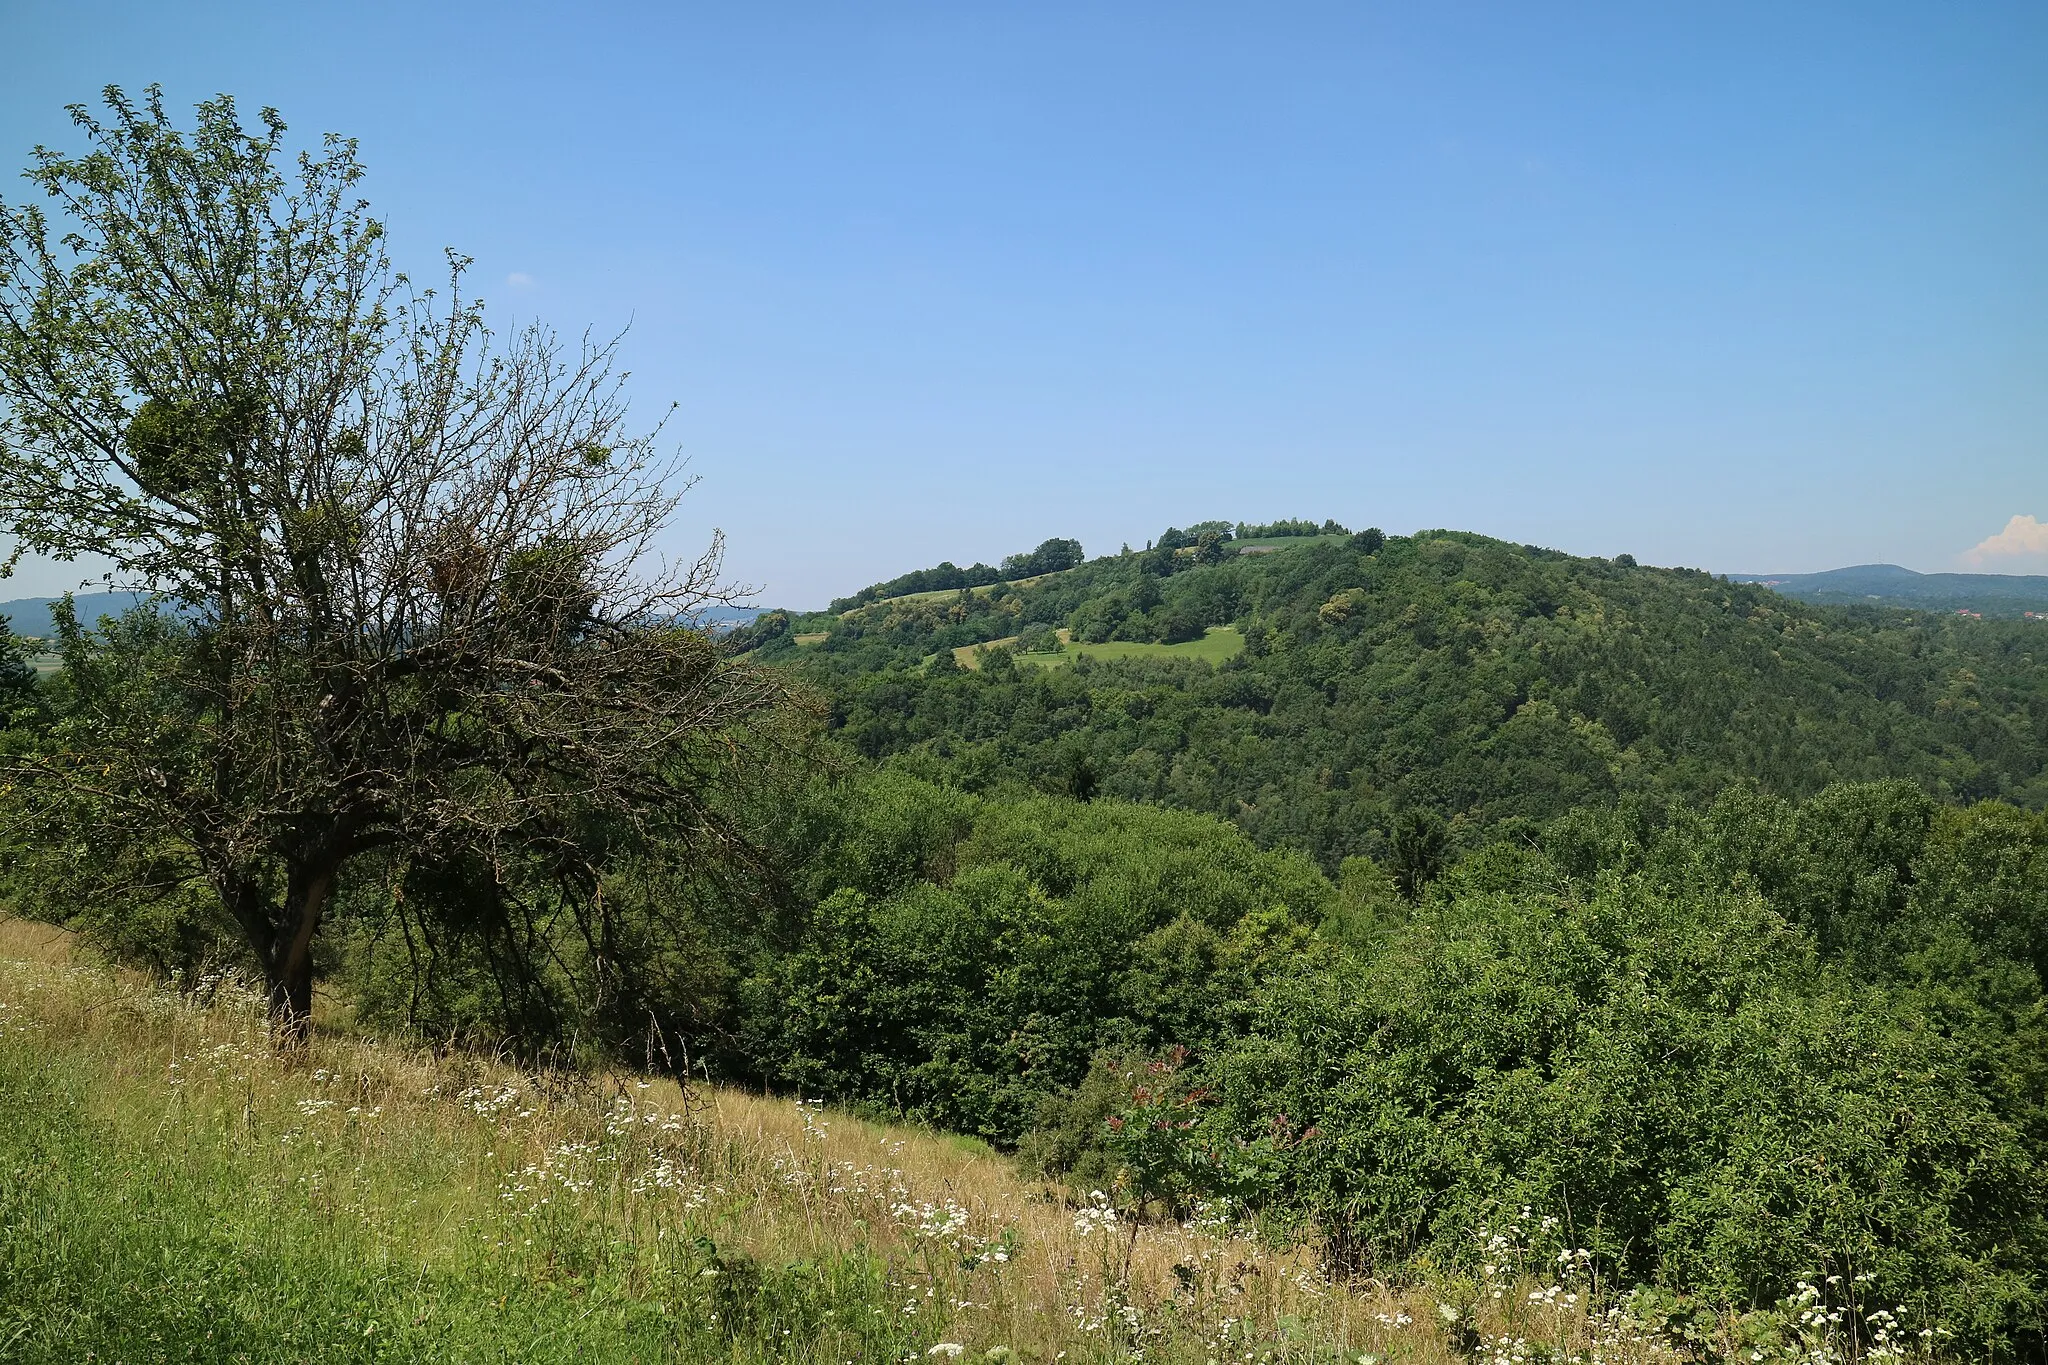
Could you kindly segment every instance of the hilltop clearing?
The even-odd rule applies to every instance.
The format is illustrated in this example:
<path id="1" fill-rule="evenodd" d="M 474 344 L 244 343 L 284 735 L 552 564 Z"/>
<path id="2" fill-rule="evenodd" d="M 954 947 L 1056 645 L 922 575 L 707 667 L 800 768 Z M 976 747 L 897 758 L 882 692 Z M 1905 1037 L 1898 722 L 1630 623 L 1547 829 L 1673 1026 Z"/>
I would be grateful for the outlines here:
<path id="1" fill-rule="evenodd" d="M 1101 660 L 1152 659 L 1182 660 L 1215 664 L 1226 661 L 1243 651 L 1243 637 L 1233 626 L 1208 626 L 1202 639 L 1172 644 L 1129 642 L 1082 643 L 1073 639 L 1071 630 L 1062 627 L 1048 637 L 1042 630 L 1033 637 L 1014 636 L 974 645 L 958 646 L 951 652 L 955 663 L 963 669 L 980 670 L 991 651 L 1006 650 L 1017 663 L 1056 667 L 1081 658 Z M 824 636 L 808 637 L 810 643 L 821 643 Z"/>

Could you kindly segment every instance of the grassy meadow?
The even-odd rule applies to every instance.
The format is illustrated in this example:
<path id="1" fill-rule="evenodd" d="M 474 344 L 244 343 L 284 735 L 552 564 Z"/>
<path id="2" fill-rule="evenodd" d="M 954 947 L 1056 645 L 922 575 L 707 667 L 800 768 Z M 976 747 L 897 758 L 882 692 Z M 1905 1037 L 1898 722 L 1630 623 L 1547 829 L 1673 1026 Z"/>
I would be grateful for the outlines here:
<path id="1" fill-rule="evenodd" d="M 811 1104 L 626 1075 L 540 1075 L 467 1054 L 411 1050 L 355 1035 L 332 1001 L 314 1043 L 300 1055 L 280 1056 L 268 1044 L 259 1000 L 228 979 L 179 995 L 75 957 L 67 937 L 44 926 L 0 921 L 0 1359 L 11 1361 L 1048 1361 L 1446 1362 L 1476 1353 L 1492 1365 L 1675 1359 L 1670 1342 L 1597 1298 L 1597 1287 L 1517 1263 L 1514 1236 L 1500 1236 L 1494 1276 L 1401 1288 L 1323 1279 L 1311 1247 L 1276 1248 L 1221 1219 L 1143 1224 L 1019 1176 L 1011 1161 L 972 1141 L 877 1125 Z M 1787 1356 L 1819 1358 L 1796 1337 Z"/>
<path id="2" fill-rule="evenodd" d="M 1231 541 L 1231 547 L 1239 553 L 1255 550 L 1264 551 L 1276 551 L 1313 545 L 1342 543 L 1350 540 L 1350 533 L 1321 533 L 1312 535 L 1250 537 Z"/>
<path id="3" fill-rule="evenodd" d="M 1096 643 L 1074 643 L 1069 630 L 1062 628 L 1057 633 L 1066 648 L 1060 653 L 1018 653 L 1017 662 L 1058 668 L 1084 656 L 1100 660 L 1155 659 L 1194 660 L 1215 665 L 1240 654 L 1245 644 L 1242 634 L 1233 626 L 1209 626 L 1203 639 L 1174 644 L 1119 641 Z M 976 651 L 1015 645 L 1020 637 L 1012 636 L 985 643 L 954 648 L 953 656 L 963 669 L 978 670 L 981 663 Z"/>

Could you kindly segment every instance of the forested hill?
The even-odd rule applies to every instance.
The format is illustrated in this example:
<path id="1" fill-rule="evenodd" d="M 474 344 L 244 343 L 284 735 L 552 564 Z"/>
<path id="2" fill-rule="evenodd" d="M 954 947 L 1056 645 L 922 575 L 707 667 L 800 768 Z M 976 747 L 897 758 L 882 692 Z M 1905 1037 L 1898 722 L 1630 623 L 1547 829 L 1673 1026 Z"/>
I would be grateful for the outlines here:
<path id="1" fill-rule="evenodd" d="M 842 614 L 765 615 L 740 643 L 801 670 L 829 696 L 833 727 L 857 750 L 974 791 L 1014 785 L 1159 803 L 1225 815 L 1265 845 L 1303 847 L 1331 868 L 1349 853 L 1385 854 L 1395 826 L 1416 811 L 1446 821 L 1454 843 L 1625 795 L 1703 797 L 1742 781 L 1791 798 L 1838 781 L 1904 777 L 1949 800 L 2000 796 L 2037 809 L 2048 797 L 2048 625 L 1866 607 L 1817 607 L 1693 570 L 1640 567 L 1438 530 L 1407 537 L 1308 535 L 1255 555 L 1226 542 L 1126 552 L 1026 582 L 927 592 L 864 604 Z M 1012 644 L 975 656 L 960 647 L 1004 639 Z"/>
<path id="2" fill-rule="evenodd" d="M 1924 610 L 1943 610 L 1981 615 L 2024 618 L 2029 613 L 2048 616 L 2048 575 L 1945 573 L 1922 574 L 1896 565 L 1880 564 L 1849 567 L 1811 574 L 1731 575 L 1736 581 L 1761 583 L 1784 595 L 1822 603 L 1872 603 Z"/>

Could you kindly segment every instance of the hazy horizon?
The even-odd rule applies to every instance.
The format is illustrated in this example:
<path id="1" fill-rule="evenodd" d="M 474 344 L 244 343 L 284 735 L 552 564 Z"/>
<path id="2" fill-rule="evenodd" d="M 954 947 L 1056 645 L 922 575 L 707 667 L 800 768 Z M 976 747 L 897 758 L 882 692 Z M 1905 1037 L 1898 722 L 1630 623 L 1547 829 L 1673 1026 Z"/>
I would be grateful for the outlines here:
<path id="1" fill-rule="evenodd" d="M 1914 570 L 1887 560 L 1828 566 L 1821 570 L 1796 570 L 1718 567 L 1705 565 L 1662 565 L 1637 558 L 1649 567 L 1703 568 L 1716 575 L 1742 580 L 1804 577 L 1836 571 L 1875 567 L 1899 567 L 1923 575 L 1956 574 L 1974 576 L 2048 579 L 2048 574 L 2015 569 L 1952 569 Z M 29 600 L 56 599 L 68 591 L 81 595 L 109 591 L 104 583 L 94 582 L 67 585 L 60 581 L 48 591 L 23 589 L 24 574 L 18 572 L 13 579 L 0 579 L 0 605 Z M 755 594 L 747 609 L 809 611 L 823 610 L 828 598 L 813 600 L 779 599 L 767 594 Z M 1022 545 L 1001 553 L 978 554 L 954 561 L 963 568 L 976 562 L 996 563 L 1006 554 L 1029 548 Z M 828 597 L 847 597 L 869 583 L 846 582 L 832 588 Z M 871 581 L 882 581 L 913 569 L 935 567 L 931 564 L 901 565 Z M 1090 559 L 1116 550 L 1086 546 Z M 1467 528 L 1417 528 L 1416 534 L 1424 530 L 1463 530 Z M 1131 542 L 1134 549 L 1144 548 L 1144 540 Z M 56 566 L 42 565 L 39 570 L 54 570 Z"/>

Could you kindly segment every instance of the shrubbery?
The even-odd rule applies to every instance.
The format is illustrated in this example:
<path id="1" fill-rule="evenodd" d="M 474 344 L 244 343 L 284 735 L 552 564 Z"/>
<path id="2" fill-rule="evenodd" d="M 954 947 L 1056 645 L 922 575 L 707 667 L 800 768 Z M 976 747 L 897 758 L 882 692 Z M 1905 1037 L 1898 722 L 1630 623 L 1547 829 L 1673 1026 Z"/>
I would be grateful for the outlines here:
<path id="1" fill-rule="evenodd" d="M 904 777 L 874 779 L 846 808 L 847 828 L 823 859 L 851 863 L 844 885 L 825 895 L 786 950 L 764 957 L 744 988 L 740 1026 L 748 1061 L 780 1085 L 1015 1143 L 1047 1102 L 1078 1084 L 1097 1054 L 1221 1040 L 1242 1018 L 1248 985 L 1270 964 L 1273 942 L 1300 943 L 1335 893 L 1299 855 L 1264 853 L 1214 820 L 1134 806 L 1042 799 L 994 802 L 966 800 Z M 926 813 L 941 811 L 952 838 L 936 848 Z M 865 874 L 878 862 L 898 875 Z"/>
<path id="2" fill-rule="evenodd" d="M 1836 787 L 1800 806 L 1737 790 L 1707 809 L 1642 807 L 1580 816 L 1469 856 L 1407 900 L 1377 865 L 1356 859 L 1334 887 L 1305 865 L 1260 854 L 1223 825 L 1155 810 L 1049 800 L 975 801 L 886 777 L 850 813 L 846 846 L 900 872 L 827 897 L 792 949 L 750 980 L 745 1002 L 750 1054 L 772 1081 L 1021 1145 L 1027 1163 L 1161 1212 L 1227 1197 L 1257 1211 L 1271 1229 L 1318 1237 L 1336 1264 L 1385 1276 L 1478 1260 L 1486 1229 L 1530 1205 L 1555 1217 L 1555 1249 L 1587 1248 L 1608 1283 L 1653 1285 L 1717 1307 L 1773 1303 L 1798 1280 L 1840 1276 L 1863 1306 L 1904 1304 L 1974 1341 L 2035 1339 L 2048 1254 L 2043 1006 L 2034 920 L 2048 904 L 2043 821 L 2005 806 L 1939 809 L 1904 784 Z M 937 808 L 952 834 L 935 844 L 919 811 Z"/>
<path id="3" fill-rule="evenodd" d="M 1945 1322 L 1995 1334 L 2038 1320 L 2047 1237 L 2036 1096 L 2015 1113 L 1973 1073 L 1971 1049 L 1901 1008 L 1893 993 L 1849 980 L 1755 895 L 1671 891 L 1611 873 L 1594 884 L 1437 900 L 1371 958 L 1310 975 L 1277 977 L 1260 997 L 1251 1027 L 1203 1069 L 1222 1099 L 1207 1123 L 1240 1141 L 1281 1133 L 1265 1201 L 1324 1230 L 1338 1259 L 1364 1270 L 1396 1274 L 1416 1254 L 1463 1264 L 1480 1249 L 1474 1229 L 1497 1225 L 1524 1204 L 1559 1216 L 1561 1246 L 1589 1248 L 1617 1282 L 1665 1282 L 1716 1302 L 1765 1303 L 1801 1277 L 1868 1276 L 1868 1303 L 1907 1302 Z"/>

